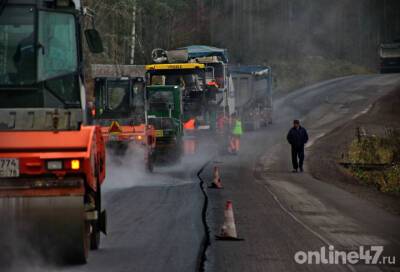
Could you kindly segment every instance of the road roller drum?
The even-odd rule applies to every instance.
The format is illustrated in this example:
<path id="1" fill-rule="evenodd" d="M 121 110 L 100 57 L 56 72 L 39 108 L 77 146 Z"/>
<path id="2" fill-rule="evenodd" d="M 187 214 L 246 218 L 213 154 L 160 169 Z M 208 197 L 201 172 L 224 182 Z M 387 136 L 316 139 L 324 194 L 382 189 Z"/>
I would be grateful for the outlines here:
<path id="1" fill-rule="evenodd" d="M 28 258 L 32 256 L 43 258 L 52 263 L 68 262 L 69 263 L 85 263 L 88 255 L 90 227 L 85 215 L 85 209 L 83 196 L 58 196 L 56 197 L 8 197 L 0 199 L 0 211 L 3 220 L 0 227 L 1 243 L 1 249 L 7 249 L 5 254 L 1 254 L 0 259 L 1 263 L 5 264 L 8 262 L 10 265 L 19 258 Z"/>

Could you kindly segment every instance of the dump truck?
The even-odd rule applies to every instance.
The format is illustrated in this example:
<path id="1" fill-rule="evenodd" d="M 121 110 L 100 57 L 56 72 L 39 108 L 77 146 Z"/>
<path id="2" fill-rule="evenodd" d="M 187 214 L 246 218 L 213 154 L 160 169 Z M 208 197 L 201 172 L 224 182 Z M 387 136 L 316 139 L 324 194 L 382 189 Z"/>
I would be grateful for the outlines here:
<path id="1" fill-rule="evenodd" d="M 105 149 L 100 128 L 95 126 L 86 125 L 86 105 L 83 67 L 81 34 L 85 10 L 78 0 L 66 0 L 62 1 L 50 0 L 2 0 L 0 4 L 0 212 L 1 216 L 0 231 L 1 265 L 12 259 L 7 257 L 15 245 L 12 237 L 25 238 L 26 246 L 40 249 L 43 254 L 64 261 L 82 263 L 86 262 L 89 248 L 98 249 L 100 242 L 100 232 L 106 232 L 106 216 L 101 205 L 101 186 L 105 178 Z M 88 29 L 84 31 L 90 50 L 94 53 L 102 52 L 101 40 L 96 29 Z"/>
<path id="2" fill-rule="evenodd" d="M 148 85 L 146 91 L 148 104 L 147 108 L 148 116 L 148 123 L 155 127 L 156 143 L 154 158 L 155 162 L 159 164 L 173 164 L 178 162 L 182 155 L 182 139 L 183 133 L 182 110 L 182 93 L 179 86 L 166 86 Z"/>
<path id="3" fill-rule="evenodd" d="M 153 172 L 154 151 L 156 140 L 154 127 L 147 122 L 146 111 L 145 81 L 144 77 L 135 77 L 129 76 L 114 77 L 110 75 L 107 77 L 94 77 L 94 104 L 92 108 L 92 118 L 93 123 L 100 126 L 107 147 L 117 155 L 124 155 L 128 152 L 135 152 L 135 147 L 141 148 L 144 152 L 144 160 L 147 171 Z"/>
<path id="4" fill-rule="evenodd" d="M 380 46 L 379 52 L 380 60 L 380 72 L 383 73 L 400 73 L 400 40 L 397 40 L 391 43 L 382 43 Z"/>
<path id="5" fill-rule="evenodd" d="M 246 130 L 256 130 L 266 126 L 272 123 L 272 72 L 271 68 L 267 66 L 251 65 L 231 65 L 229 68 L 229 73 L 232 79 L 231 84 L 232 92 L 234 93 L 235 109 L 242 121 L 243 128 Z"/>

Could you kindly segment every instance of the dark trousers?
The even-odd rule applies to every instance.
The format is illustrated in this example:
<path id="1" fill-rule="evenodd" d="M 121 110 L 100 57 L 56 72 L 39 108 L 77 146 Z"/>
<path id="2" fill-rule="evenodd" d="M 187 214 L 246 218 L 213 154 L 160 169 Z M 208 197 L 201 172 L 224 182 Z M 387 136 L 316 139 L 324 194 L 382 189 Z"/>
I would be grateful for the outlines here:
<path id="1" fill-rule="evenodd" d="M 304 147 L 300 147 L 300 148 L 292 146 L 291 152 L 292 156 L 292 161 L 293 169 L 298 169 L 298 168 L 302 169 L 303 168 L 304 156 Z"/>

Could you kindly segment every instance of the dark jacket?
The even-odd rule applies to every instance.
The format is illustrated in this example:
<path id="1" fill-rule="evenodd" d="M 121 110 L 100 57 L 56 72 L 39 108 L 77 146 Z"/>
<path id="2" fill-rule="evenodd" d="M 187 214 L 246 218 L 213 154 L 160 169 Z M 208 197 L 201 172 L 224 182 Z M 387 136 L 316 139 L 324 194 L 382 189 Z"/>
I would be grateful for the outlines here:
<path id="1" fill-rule="evenodd" d="M 293 148 L 300 149 L 305 147 L 303 146 L 307 143 L 308 139 L 308 135 L 306 129 L 300 126 L 298 129 L 294 128 L 294 127 L 290 129 L 287 135 L 287 139 L 289 143 L 290 144 L 291 144 Z"/>

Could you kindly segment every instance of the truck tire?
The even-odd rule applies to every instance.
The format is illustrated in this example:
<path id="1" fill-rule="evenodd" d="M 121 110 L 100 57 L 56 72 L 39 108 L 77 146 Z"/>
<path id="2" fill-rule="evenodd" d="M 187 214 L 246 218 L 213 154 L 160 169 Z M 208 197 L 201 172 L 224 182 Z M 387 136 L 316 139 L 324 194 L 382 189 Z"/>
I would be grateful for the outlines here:
<path id="1" fill-rule="evenodd" d="M 90 225 L 85 219 L 84 230 L 84 234 L 83 232 L 84 238 L 83 246 L 82 253 L 82 254 L 73 260 L 70 261 L 80 264 L 86 264 L 88 259 L 90 243 Z"/>
<path id="2" fill-rule="evenodd" d="M 90 235 L 90 248 L 91 250 L 95 250 L 99 249 L 100 245 L 101 236 L 100 233 L 101 232 L 99 224 L 99 220 L 101 212 L 101 187 L 98 181 L 98 179 L 96 182 L 97 190 L 95 193 L 95 201 L 96 209 L 98 217 L 97 220 L 96 220 L 91 223 L 92 231 Z"/>
<path id="3" fill-rule="evenodd" d="M 90 249 L 92 250 L 96 250 L 100 248 L 100 231 L 98 226 L 98 222 L 96 220 L 95 222 L 91 224 L 92 228 L 92 231 L 90 235 Z"/>
<path id="4" fill-rule="evenodd" d="M 88 259 L 89 254 L 90 242 L 90 222 L 86 220 L 84 215 L 83 200 L 82 198 L 82 219 L 81 217 L 82 222 L 80 228 L 80 232 L 77 236 L 73 233 L 73 238 L 67 241 L 67 245 L 59 244 L 55 244 L 56 251 L 60 252 L 61 261 L 70 264 L 86 264 Z M 63 238 L 60 239 L 64 239 L 69 236 L 63 230 L 58 235 Z"/>
<path id="5" fill-rule="evenodd" d="M 82 231 L 82 238 L 83 240 L 81 245 L 77 245 L 77 247 L 74 251 L 64 252 L 62 261 L 69 264 L 86 264 L 89 255 L 90 239 L 90 223 L 85 219 L 84 227 Z M 62 233 L 60 233 L 60 235 L 65 235 Z"/>

